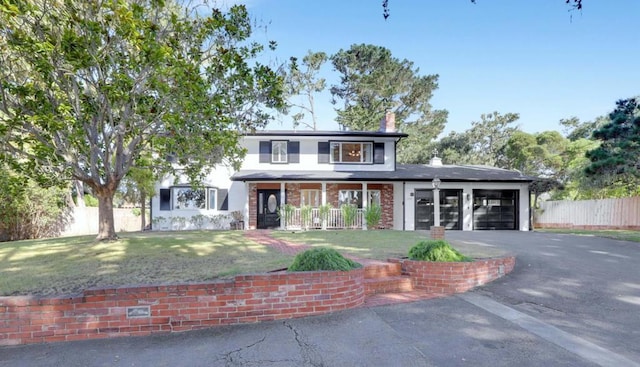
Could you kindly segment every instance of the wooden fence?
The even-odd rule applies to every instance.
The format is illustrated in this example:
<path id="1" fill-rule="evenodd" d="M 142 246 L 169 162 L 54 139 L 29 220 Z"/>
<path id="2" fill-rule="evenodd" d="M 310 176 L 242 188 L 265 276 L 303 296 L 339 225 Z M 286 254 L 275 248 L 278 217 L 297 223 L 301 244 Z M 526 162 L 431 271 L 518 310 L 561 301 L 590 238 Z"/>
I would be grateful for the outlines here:
<path id="1" fill-rule="evenodd" d="M 75 207 L 72 214 L 72 219 L 61 235 L 64 236 L 89 235 L 98 233 L 98 207 Z M 134 215 L 132 209 L 128 209 L 114 208 L 114 214 L 115 230 L 118 232 L 124 232 L 139 231 L 141 226 L 141 217 Z"/>
<path id="2" fill-rule="evenodd" d="M 640 197 L 631 197 L 627 198 L 593 200 L 575 201 L 546 201 L 541 203 L 541 207 L 535 211 L 534 222 L 535 228 L 560 228 L 583 229 L 619 229 L 640 230 Z"/>

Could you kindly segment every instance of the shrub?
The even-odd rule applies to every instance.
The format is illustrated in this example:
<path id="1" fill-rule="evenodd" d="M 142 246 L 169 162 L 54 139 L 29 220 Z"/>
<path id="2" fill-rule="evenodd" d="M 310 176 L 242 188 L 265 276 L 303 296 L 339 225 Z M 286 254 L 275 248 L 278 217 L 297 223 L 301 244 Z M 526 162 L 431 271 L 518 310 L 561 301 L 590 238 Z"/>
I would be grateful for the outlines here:
<path id="1" fill-rule="evenodd" d="M 472 259 L 463 255 L 452 247 L 449 243 L 443 240 L 425 240 L 427 241 L 422 241 L 413 246 L 409 251 L 409 256 L 410 260 L 444 262 L 461 262 L 472 261 Z"/>
<path id="2" fill-rule="evenodd" d="M 308 229 L 311 226 L 312 222 L 312 218 L 313 208 L 309 205 L 303 205 L 300 210 L 301 220 L 301 224 L 304 229 Z"/>
<path id="3" fill-rule="evenodd" d="M 358 212 L 358 208 L 356 205 L 350 204 L 344 204 L 341 206 L 341 210 L 344 222 L 344 226 L 347 228 L 351 228 L 355 226 L 356 221 Z"/>
<path id="4" fill-rule="evenodd" d="M 347 271 L 361 267 L 362 265 L 344 257 L 334 249 L 328 248 L 316 248 L 297 254 L 292 264 L 287 270 L 291 272 L 296 271 L 320 271 L 324 270 L 333 271 Z"/>
<path id="5" fill-rule="evenodd" d="M 205 223 L 205 222 L 208 218 L 208 217 L 202 214 L 196 214 L 198 215 L 194 215 L 189 218 L 190 223 L 194 226 L 199 230 L 200 230 L 204 227 Z"/>
<path id="6" fill-rule="evenodd" d="M 67 190 L 55 186 L 47 188 L 39 186 L 36 181 L 19 175 L 9 170 L 5 167 L 0 166 L 0 242 L 27 239 L 59 236 L 72 219 L 72 209 L 70 205 L 70 201 L 66 199 Z"/>
<path id="7" fill-rule="evenodd" d="M 381 206 L 376 204 L 372 204 L 372 205 L 367 207 L 364 214 L 368 229 L 374 229 L 378 226 L 382 216 L 382 211 Z"/>
<path id="8" fill-rule="evenodd" d="M 285 205 L 281 207 L 278 213 L 279 217 L 279 218 L 282 222 L 283 227 L 286 228 L 293 224 L 294 223 L 291 223 L 295 213 L 296 209 L 292 204 L 285 204 Z"/>

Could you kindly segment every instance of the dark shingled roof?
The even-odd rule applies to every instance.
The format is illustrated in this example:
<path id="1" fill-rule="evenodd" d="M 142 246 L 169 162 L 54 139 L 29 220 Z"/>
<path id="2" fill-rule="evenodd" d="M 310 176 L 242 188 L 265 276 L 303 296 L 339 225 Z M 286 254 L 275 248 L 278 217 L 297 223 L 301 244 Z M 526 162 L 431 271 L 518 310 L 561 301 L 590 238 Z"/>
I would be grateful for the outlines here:
<path id="1" fill-rule="evenodd" d="M 436 177 L 443 181 L 527 182 L 537 181 L 536 177 L 523 175 L 518 171 L 507 170 L 493 167 L 481 166 L 468 166 L 446 165 L 438 166 L 407 164 L 398 164 L 395 171 L 388 172 L 372 171 L 314 171 L 240 170 L 230 178 L 235 181 L 359 181 L 429 181 Z"/>
<path id="2" fill-rule="evenodd" d="M 263 131 L 258 131 L 251 133 L 245 133 L 246 136 L 299 136 L 322 137 L 347 137 L 351 136 L 356 137 L 381 137 L 404 138 L 408 136 L 408 134 L 397 132 L 367 131 L 315 131 L 303 130 L 299 131 L 293 130 L 267 130 Z"/>

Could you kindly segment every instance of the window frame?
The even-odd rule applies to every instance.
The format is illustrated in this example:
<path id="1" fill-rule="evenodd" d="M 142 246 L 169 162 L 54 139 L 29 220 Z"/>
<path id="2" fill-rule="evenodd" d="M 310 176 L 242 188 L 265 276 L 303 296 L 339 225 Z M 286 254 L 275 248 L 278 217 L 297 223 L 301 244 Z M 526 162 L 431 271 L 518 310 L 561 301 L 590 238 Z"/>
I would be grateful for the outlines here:
<path id="1" fill-rule="evenodd" d="M 354 203 L 358 205 L 358 209 L 362 209 L 364 207 L 362 198 L 363 194 L 363 190 L 351 189 L 344 189 L 338 191 L 338 207 L 348 203 L 342 203 L 340 199 L 343 195 L 343 193 L 350 192 L 358 192 L 356 203 Z M 381 190 L 367 190 L 367 204 L 369 208 L 373 204 L 377 205 L 382 206 Z M 375 197 L 371 193 L 377 193 L 376 197 L 378 199 L 375 204 L 372 199 Z M 353 195 L 349 195 L 350 199 L 350 204 L 355 204 L 351 201 L 353 201 Z"/>
<path id="2" fill-rule="evenodd" d="M 207 193 L 206 188 L 195 188 L 188 186 L 171 186 L 171 200 L 172 210 L 206 210 L 208 202 L 207 197 Z M 179 195 L 177 190 L 187 190 L 196 192 L 197 191 L 203 191 L 204 197 L 202 200 L 202 207 L 180 207 L 178 200 Z M 194 202 L 198 199 L 190 199 L 189 202 Z"/>
<path id="3" fill-rule="evenodd" d="M 270 143 L 271 144 L 270 163 L 275 164 L 285 164 L 289 163 L 289 140 L 271 140 Z M 279 160 L 273 159 L 276 157 L 276 153 L 277 153 Z M 280 146 L 280 149 L 276 149 L 276 146 Z"/>
<path id="4" fill-rule="evenodd" d="M 322 199 L 320 198 L 322 197 L 321 190 L 317 189 L 300 189 L 300 204 L 301 206 L 305 205 L 309 205 L 314 208 L 318 208 L 321 204 Z M 309 199 L 308 194 L 312 193 L 310 192 L 315 192 L 316 198 L 315 203 L 306 203 L 305 199 Z"/>
<path id="5" fill-rule="evenodd" d="M 218 209 L 219 202 L 220 198 L 218 196 L 220 189 L 216 187 L 207 186 L 205 187 L 195 188 L 188 186 L 179 185 L 177 186 L 171 186 L 167 189 L 160 189 L 163 190 L 169 190 L 170 204 L 170 208 L 160 210 L 183 211 L 190 210 L 225 211 L 225 209 Z M 203 191 L 204 193 L 203 203 L 201 207 L 181 207 L 178 204 L 178 194 L 179 190 L 183 190 L 186 189 L 193 191 Z M 188 202 L 197 202 L 197 199 L 192 199 Z"/>
<path id="6" fill-rule="evenodd" d="M 333 141 L 329 141 L 329 163 L 334 164 L 374 164 L 374 141 L 349 141 L 335 140 Z M 342 161 L 343 153 L 343 146 L 346 144 L 356 144 L 360 145 L 360 162 L 350 161 Z M 339 150 L 338 155 L 340 159 L 338 162 L 334 159 L 334 144 L 339 144 Z M 369 147 L 368 153 L 368 160 L 365 160 L 365 145 Z"/>
<path id="7" fill-rule="evenodd" d="M 207 201 L 207 209 L 210 210 L 217 210 L 218 200 L 218 196 L 217 198 L 218 192 L 218 188 L 208 187 L 207 190 L 207 196 L 208 194 Z M 212 203 L 212 198 L 213 200 L 213 206 Z"/>

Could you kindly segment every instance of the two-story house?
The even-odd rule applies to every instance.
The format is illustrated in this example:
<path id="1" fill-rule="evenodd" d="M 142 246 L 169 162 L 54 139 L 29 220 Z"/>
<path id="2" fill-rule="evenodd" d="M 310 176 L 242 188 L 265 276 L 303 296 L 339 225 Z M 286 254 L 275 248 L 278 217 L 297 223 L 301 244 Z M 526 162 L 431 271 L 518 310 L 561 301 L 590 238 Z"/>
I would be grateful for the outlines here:
<path id="1" fill-rule="evenodd" d="M 152 221 L 154 229 L 201 228 L 228 228 L 230 221 L 229 214 L 235 212 L 243 222 L 243 227 L 251 229 L 276 228 L 283 226 L 323 228 L 367 227 L 363 216 L 368 207 L 379 204 L 382 213 L 378 228 L 402 230 L 425 230 L 434 225 L 443 225 L 446 229 L 463 230 L 498 229 L 511 230 L 530 230 L 529 212 L 530 204 L 529 185 L 535 178 L 523 175 L 519 172 L 483 166 L 444 165 L 436 156 L 426 165 L 396 164 L 396 145 L 408 135 L 396 131 L 393 115 L 389 113 L 381 122 L 381 129 L 375 132 L 351 131 L 263 131 L 245 135 L 240 142 L 248 151 L 241 168 L 235 172 L 225 166 L 217 167 L 203 183 L 204 189 L 192 189 L 188 183 L 169 176 L 157 184 L 157 194 L 152 201 Z M 349 203 L 358 208 L 355 220 L 347 224 L 340 207 Z M 301 207 L 312 208 L 305 220 L 301 219 Z M 280 210 L 284 207 L 296 208 L 286 215 Z"/>

